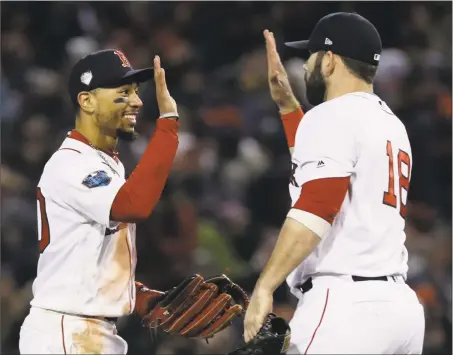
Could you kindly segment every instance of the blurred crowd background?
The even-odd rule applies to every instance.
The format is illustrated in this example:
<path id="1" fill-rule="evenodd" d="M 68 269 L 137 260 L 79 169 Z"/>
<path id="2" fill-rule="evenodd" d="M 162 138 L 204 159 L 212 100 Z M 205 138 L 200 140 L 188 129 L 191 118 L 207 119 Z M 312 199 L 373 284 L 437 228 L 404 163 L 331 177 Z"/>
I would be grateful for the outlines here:
<path id="1" fill-rule="evenodd" d="M 180 145 L 170 178 L 161 200 L 149 220 L 137 226 L 138 261 L 136 278 L 152 288 L 167 289 L 195 271 L 207 276 L 225 272 L 250 291 L 270 252 L 289 207 L 288 183 L 290 159 L 277 109 L 269 96 L 263 29 L 268 28 L 275 33 L 281 55 L 297 94 L 306 110 L 310 109 L 303 97 L 303 58 L 294 57 L 282 45 L 284 41 L 307 38 L 318 19 L 330 12 L 355 11 L 370 19 L 381 33 L 384 49 L 374 88 L 406 125 L 412 145 L 414 160 L 407 221 L 407 244 L 410 254 L 408 283 L 415 288 L 425 307 L 426 317 L 425 354 L 451 354 L 451 314 L 452 266 L 451 262 L 452 70 L 452 2 L 382 2 L 378 3 L 306 2 L 1 2 L 1 11 L 1 325 L 2 354 L 17 354 L 19 327 L 28 311 L 38 255 L 35 189 L 44 165 L 74 125 L 74 113 L 67 96 L 66 79 L 71 66 L 83 55 L 99 49 L 114 48 L 123 50 L 134 67 L 150 66 L 154 55 L 159 54 L 167 74 L 168 87 L 178 104 L 181 117 Z M 133 315 L 118 321 L 119 333 L 129 342 L 129 354 L 223 354 L 240 342 L 241 322 L 218 335 L 208 343 L 161 337 L 154 340 Z M 145 104 L 138 123 L 139 139 L 131 144 L 120 144 L 120 157 L 129 173 L 133 170 L 153 131 L 157 112 L 153 83 L 143 87 L 141 95 Z M 275 295 L 275 311 L 290 319 L 296 302 L 284 284 Z"/>

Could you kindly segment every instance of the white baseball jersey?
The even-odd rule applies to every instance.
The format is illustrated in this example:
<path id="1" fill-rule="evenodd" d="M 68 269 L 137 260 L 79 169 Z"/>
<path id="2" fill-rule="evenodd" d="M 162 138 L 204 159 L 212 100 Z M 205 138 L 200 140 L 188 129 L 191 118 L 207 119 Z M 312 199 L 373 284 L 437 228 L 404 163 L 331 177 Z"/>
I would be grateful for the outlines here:
<path id="1" fill-rule="evenodd" d="M 321 242 L 303 263 L 290 274 L 287 281 L 293 291 L 310 276 L 325 274 L 337 274 L 366 276 L 370 277 L 377 276 L 401 275 L 406 278 L 407 268 L 407 251 L 405 247 L 404 219 L 412 162 L 411 148 L 405 126 L 377 95 L 360 92 L 355 92 L 328 101 L 307 112 L 297 130 L 292 162 L 293 173 L 289 188 L 293 206 L 299 198 L 302 186 L 309 181 L 317 179 L 337 177 L 350 177 L 350 184 L 340 210 L 331 226 L 324 220 L 325 225 L 320 228 L 327 233 L 321 233 Z M 287 215 L 296 219 L 300 211 L 293 209 Z"/>
<path id="2" fill-rule="evenodd" d="M 46 164 L 38 186 L 38 225 L 40 249 L 37 276 L 33 284 L 33 299 L 30 304 L 36 307 L 73 314 L 110 317 L 117 317 L 129 314 L 133 311 L 135 303 L 135 289 L 134 278 L 136 262 L 135 224 L 116 223 L 109 220 L 112 203 L 118 191 L 125 181 L 124 167 L 120 161 L 91 147 L 76 136 L 66 138 L 58 151 L 57 150 Z"/>

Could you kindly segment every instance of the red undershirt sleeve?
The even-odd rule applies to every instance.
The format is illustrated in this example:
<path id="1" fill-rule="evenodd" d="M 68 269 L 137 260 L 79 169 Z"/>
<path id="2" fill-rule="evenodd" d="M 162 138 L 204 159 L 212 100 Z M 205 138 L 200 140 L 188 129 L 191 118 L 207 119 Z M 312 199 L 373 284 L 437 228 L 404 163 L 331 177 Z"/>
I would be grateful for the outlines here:
<path id="1" fill-rule="evenodd" d="M 178 121 L 166 119 L 158 119 L 156 123 L 156 130 L 137 166 L 124 184 L 117 193 L 111 207 L 111 219 L 118 222 L 133 223 L 144 219 L 148 217 L 157 203 L 165 186 L 178 146 L 178 137 L 177 132 L 179 125 Z"/>
<path id="2" fill-rule="evenodd" d="M 289 113 L 285 114 L 281 114 L 281 118 L 287 142 L 289 148 L 293 148 L 295 144 L 295 138 L 297 129 L 304 115 L 301 106 L 296 111 Z"/>
<path id="3" fill-rule="evenodd" d="M 350 179 L 349 175 L 348 177 L 341 177 L 325 178 L 309 181 L 302 186 L 301 193 L 299 198 L 294 205 L 293 208 L 308 212 L 323 219 L 331 225 L 340 209 L 348 190 Z"/>

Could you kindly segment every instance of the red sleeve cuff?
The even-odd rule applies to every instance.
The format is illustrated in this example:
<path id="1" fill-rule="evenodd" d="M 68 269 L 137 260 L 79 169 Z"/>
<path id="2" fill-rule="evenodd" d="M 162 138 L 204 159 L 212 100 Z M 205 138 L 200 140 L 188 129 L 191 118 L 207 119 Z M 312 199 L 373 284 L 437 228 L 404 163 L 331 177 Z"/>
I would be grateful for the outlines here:
<path id="1" fill-rule="evenodd" d="M 288 147 L 291 148 L 295 146 L 295 140 L 296 132 L 300 122 L 305 114 L 300 106 L 297 110 L 286 114 L 281 114 L 281 120 L 282 120 L 286 138 L 287 139 Z"/>

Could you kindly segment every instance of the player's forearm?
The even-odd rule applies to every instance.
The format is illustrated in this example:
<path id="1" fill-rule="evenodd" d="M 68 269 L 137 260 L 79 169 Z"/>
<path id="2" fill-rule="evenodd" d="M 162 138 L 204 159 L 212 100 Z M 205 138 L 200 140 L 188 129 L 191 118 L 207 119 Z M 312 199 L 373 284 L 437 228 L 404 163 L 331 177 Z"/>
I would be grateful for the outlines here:
<path id="1" fill-rule="evenodd" d="M 300 122 L 304 116 L 304 112 L 302 110 L 299 106 L 298 109 L 294 111 L 287 113 L 282 112 L 280 113 L 288 146 L 291 154 L 293 153 L 293 149 L 295 144 L 295 140 L 296 132 Z"/>
<path id="2" fill-rule="evenodd" d="M 175 156 L 178 146 L 178 139 L 177 130 L 179 125 L 177 121 L 165 119 L 157 119 L 156 130 L 144 153 L 137 166 L 128 179 L 118 192 L 112 205 L 111 212 L 112 221 L 127 222 L 131 223 L 140 221 L 148 217 L 157 203 L 163 190 Z"/>
<path id="3" fill-rule="evenodd" d="M 320 238 L 303 224 L 291 218 L 287 218 L 284 223 L 279 236 L 278 240 L 270 258 L 267 263 L 255 287 L 272 293 L 283 283 L 288 276 L 312 251 L 320 242 Z"/>

